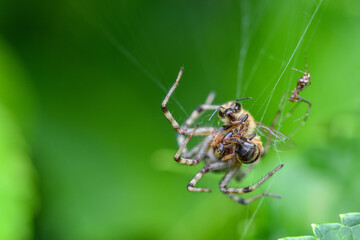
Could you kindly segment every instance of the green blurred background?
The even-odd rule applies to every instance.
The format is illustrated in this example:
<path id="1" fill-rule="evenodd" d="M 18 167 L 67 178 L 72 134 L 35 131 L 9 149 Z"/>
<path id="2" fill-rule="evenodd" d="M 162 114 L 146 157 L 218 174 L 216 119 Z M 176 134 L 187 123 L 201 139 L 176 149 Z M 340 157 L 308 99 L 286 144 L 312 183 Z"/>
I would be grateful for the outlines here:
<path id="1" fill-rule="evenodd" d="M 311 234 L 310 223 L 338 221 L 338 213 L 360 211 L 360 126 L 360 77 L 360 5 L 358 1 L 280 0 L 194 1 L 99 1 L 95 0 L 33 1 L 0 0 L 0 239 L 274 239 L 291 235 Z M 255 193 L 268 191 L 282 195 L 282 200 L 267 198 L 247 206 L 237 204 L 217 190 L 221 174 L 209 174 L 199 184 L 213 188 L 212 194 L 187 192 L 186 185 L 201 166 L 181 166 L 172 160 L 177 149 L 175 133 L 161 111 L 161 102 L 174 81 L 180 67 L 186 68 L 175 98 L 179 104 L 172 100 L 169 107 L 179 122 L 183 122 L 191 111 L 204 101 L 210 91 L 215 90 L 217 104 L 239 97 L 250 96 L 254 99 L 243 104 L 258 119 L 269 125 L 274 116 L 282 94 L 295 87 L 296 79 L 302 75 L 289 68 L 304 69 L 306 62 L 312 75 L 312 85 L 301 94 L 313 103 L 310 118 L 293 138 L 297 145 L 295 150 L 278 153 L 271 151 L 243 182 L 232 185 L 244 186 L 254 182 L 280 163 L 286 166 Z M 299 123 L 288 119 L 278 126 L 285 134 L 291 134 Z M 209 122 L 204 118 L 198 122 L 203 125 L 216 125 L 217 121 Z M 305 35 L 301 38 L 318 5 L 318 10 Z M 302 105 L 297 112 L 299 116 L 307 109 Z"/>

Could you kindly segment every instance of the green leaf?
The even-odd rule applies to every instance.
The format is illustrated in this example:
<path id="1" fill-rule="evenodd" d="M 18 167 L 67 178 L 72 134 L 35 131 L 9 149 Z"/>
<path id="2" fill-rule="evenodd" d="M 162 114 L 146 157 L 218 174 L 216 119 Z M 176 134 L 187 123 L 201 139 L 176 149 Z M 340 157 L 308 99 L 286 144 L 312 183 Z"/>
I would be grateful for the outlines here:
<path id="1" fill-rule="evenodd" d="M 340 214 L 340 217 L 343 224 L 347 226 L 352 227 L 360 224 L 360 213 L 349 213 L 345 214 Z"/>
<path id="2" fill-rule="evenodd" d="M 308 236 L 296 237 L 291 237 L 283 238 L 280 240 L 288 240 L 293 239 L 300 240 L 298 239 L 305 240 L 309 239 L 330 240 L 360 240 L 360 213 L 348 213 L 346 214 L 340 214 L 341 222 L 343 223 L 340 223 L 312 224 L 312 226 L 315 237 Z"/>
<path id="3" fill-rule="evenodd" d="M 318 239 L 312 236 L 302 236 L 300 237 L 289 237 L 278 239 L 281 240 L 314 240 Z"/>
<path id="4" fill-rule="evenodd" d="M 312 224 L 314 234 L 321 239 L 334 240 L 344 239 L 345 240 L 350 239 L 348 240 L 353 239 L 352 237 L 352 233 L 349 227 L 336 223 L 330 223 L 326 224 Z"/>

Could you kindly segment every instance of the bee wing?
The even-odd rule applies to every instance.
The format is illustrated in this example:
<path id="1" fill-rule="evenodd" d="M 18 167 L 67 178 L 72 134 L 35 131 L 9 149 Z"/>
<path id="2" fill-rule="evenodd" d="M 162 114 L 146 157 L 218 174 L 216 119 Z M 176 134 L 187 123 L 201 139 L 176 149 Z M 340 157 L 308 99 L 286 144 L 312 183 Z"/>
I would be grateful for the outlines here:
<path id="1" fill-rule="evenodd" d="M 262 124 L 258 122 L 256 122 L 256 132 L 267 139 L 266 145 L 268 145 L 269 140 L 270 141 L 270 145 L 274 148 L 279 151 L 285 151 L 290 150 L 296 147 L 296 145 L 294 141 L 288 136 L 272 128 Z"/>

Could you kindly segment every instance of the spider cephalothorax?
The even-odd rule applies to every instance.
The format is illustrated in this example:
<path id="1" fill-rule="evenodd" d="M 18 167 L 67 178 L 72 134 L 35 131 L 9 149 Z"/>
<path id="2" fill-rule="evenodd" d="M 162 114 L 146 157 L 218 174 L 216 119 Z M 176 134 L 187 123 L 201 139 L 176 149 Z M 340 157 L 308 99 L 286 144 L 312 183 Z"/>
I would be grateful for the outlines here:
<path id="1" fill-rule="evenodd" d="M 311 85 L 310 78 L 310 73 L 303 72 L 299 70 L 296 70 L 302 72 L 304 75 L 297 80 L 297 84 L 294 90 L 293 90 L 291 95 L 289 99 L 292 102 L 303 101 L 299 95 L 300 90 L 301 91 L 310 85 Z"/>

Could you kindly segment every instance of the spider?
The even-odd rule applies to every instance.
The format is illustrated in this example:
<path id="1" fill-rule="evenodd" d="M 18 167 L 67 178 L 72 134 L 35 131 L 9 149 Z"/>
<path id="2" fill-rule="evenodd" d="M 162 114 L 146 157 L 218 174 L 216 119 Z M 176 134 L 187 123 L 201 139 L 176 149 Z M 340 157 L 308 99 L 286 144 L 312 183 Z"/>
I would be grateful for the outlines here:
<path id="1" fill-rule="evenodd" d="M 251 192 L 261 185 L 275 173 L 284 166 L 281 164 L 253 185 L 248 187 L 232 188 L 227 187 L 231 180 L 236 176 L 239 181 L 251 168 L 247 168 L 248 171 L 240 172 L 240 169 L 243 164 L 249 164 L 257 162 L 266 154 L 266 147 L 264 148 L 260 136 L 255 133 L 256 130 L 263 136 L 265 131 L 267 135 L 275 136 L 284 141 L 289 138 L 281 133 L 257 122 L 249 112 L 243 109 L 239 101 L 252 98 L 243 98 L 228 102 L 220 106 L 211 104 L 216 94 L 210 93 L 206 101 L 196 109 L 192 113 L 181 127 L 166 107 L 171 96 L 177 87 L 183 72 L 183 68 L 181 68 L 175 82 L 169 91 L 162 103 L 162 109 L 164 114 L 178 134 L 177 140 L 179 145 L 179 148 L 174 157 L 175 161 L 182 164 L 189 165 L 195 165 L 204 160 L 205 166 L 195 175 L 188 185 L 187 189 L 192 192 L 210 192 L 210 188 L 204 188 L 196 187 L 197 182 L 208 172 L 215 172 L 224 171 L 226 172 L 220 183 L 220 190 L 232 199 L 241 204 L 248 204 L 259 198 L 266 196 L 280 198 L 279 194 L 263 193 L 248 199 L 245 199 L 234 194 L 239 193 L 246 193 Z M 225 124 L 219 128 L 209 127 L 200 127 L 196 125 L 192 129 L 191 126 L 202 113 L 208 110 L 217 110 L 220 120 Z M 187 150 L 187 145 L 193 136 L 206 136 L 203 140 L 190 151 Z"/>
<path id="2" fill-rule="evenodd" d="M 311 102 L 303 98 L 298 94 L 307 87 L 311 85 L 310 76 L 311 78 L 310 73 L 307 73 L 307 66 L 306 64 L 305 71 L 303 71 L 293 68 L 292 69 L 299 72 L 304 74 L 302 77 L 298 78 L 296 88 L 292 91 L 288 92 L 284 94 L 279 105 L 279 113 L 277 114 L 281 113 L 283 107 L 281 107 L 282 103 L 287 96 L 291 93 L 291 95 L 288 99 L 289 101 L 298 103 L 287 113 L 287 116 L 284 117 L 289 117 L 294 111 L 297 107 L 300 102 L 305 102 L 308 106 L 307 111 L 305 115 L 295 120 L 296 121 L 303 119 L 304 119 L 304 123 L 306 121 L 310 113 L 311 103 Z"/>

